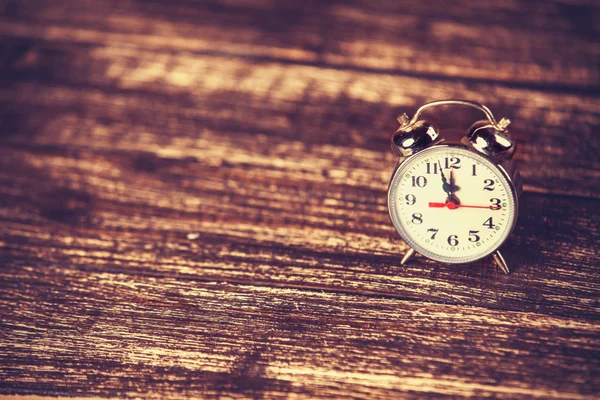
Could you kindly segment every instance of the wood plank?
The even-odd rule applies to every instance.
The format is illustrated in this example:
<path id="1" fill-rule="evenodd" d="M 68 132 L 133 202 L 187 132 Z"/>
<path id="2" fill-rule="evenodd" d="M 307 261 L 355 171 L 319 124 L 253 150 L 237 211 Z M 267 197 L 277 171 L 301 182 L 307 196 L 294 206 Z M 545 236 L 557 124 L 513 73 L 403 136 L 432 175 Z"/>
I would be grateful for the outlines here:
<path id="1" fill-rule="evenodd" d="M 396 128 L 394 117 L 401 111 L 411 111 L 427 100 L 446 98 L 466 98 L 487 103 L 498 115 L 510 117 L 514 122 L 514 135 L 519 147 L 517 157 L 528 191 L 600 198 L 595 183 L 600 178 L 599 143 L 594 134 L 600 127 L 600 106 L 593 95 L 580 95 L 505 88 L 486 84 L 470 85 L 415 78 L 260 62 L 189 54 L 177 55 L 111 47 L 85 49 L 59 46 L 32 48 L 22 54 L 10 45 L 15 57 L 5 78 L 8 87 L 0 92 L 0 102 L 4 105 L 5 135 L 12 135 L 11 140 L 36 140 L 48 143 L 84 143 L 88 146 L 115 146 L 122 150 L 136 149 L 181 158 L 189 157 L 212 158 L 211 164 L 265 164 L 257 159 L 257 153 L 282 160 L 283 150 L 276 153 L 268 148 L 295 147 L 292 166 L 311 169 L 320 176 L 324 168 L 323 154 L 313 154 L 322 145 L 328 145 L 325 158 L 336 157 L 331 163 L 344 167 L 347 183 L 370 187 L 373 176 L 386 181 L 395 160 L 388 152 L 391 133 Z M 480 114 L 455 110 L 437 115 L 440 126 L 466 129 Z M 213 151 L 198 147 L 197 138 L 204 135 L 223 143 L 209 143 Z M 352 153 L 369 154 L 369 160 L 353 158 Z M 358 162 L 361 167 L 354 175 L 350 166 Z M 144 146 L 139 145 L 140 135 L 145 135 Z M 566 140 L 565 131 L 574 138 Z M 423 96 L 423 86 L 429 89 Z M 302 159 L 307 165 L 297 165 Z"/>
<path id="2" fill-rule="evenodd" d="M 450 8 L 443 1 L 425 2 L 413 0 L 400 3 L 393 1 L 317 2 L 274 2 L 238 1 L 178 2 L 176 6 L 162 2 L 121 1 L 117 2 L 63 1 L 59 4 L 23 0 L 18 2 L 6 2 L 0 26 L 0 34 L 22 39 L 55 40 L 75 43 L 135 46 L 156 50 L 203 52 L 301 62 L 342 68 L 365 69 L 431 77 L 458 78 L 529 85 L 539 85 L 593 92 L 598 90 L 598 18 L 599 8 L 594 1 L 529 3 L 520 1 L 477 6 L 467 0 L 457 1 Z"/>
<path id="3" fill-rule="evenodd" d="M 600 6 L 590 0 L 514 1 L 480 4 L 459 0 L 450 7 L 438 0 L 291 2 L 220 0 L 171 2 L 124 0 L 105 2 L 64 0 L 58 3 L 0 1 L 0 394 L 25 399 L 57 396 L 251 398 L 459 398 L 463 397 L 592 399 L 600 394 L 600 274 L 600 193 L 600 144 L 595 135 L 600 127 L 598 21 Z M 411 112 L 423 102 L 443 98 L 467 98 L 488 104 L 497 115 L 511 117 L 519 150 L 516 156 L 526 182 L 519 224 L 502 251 L 515 272 L 505 277 L 488 261 L 466 265 L 442 265 L 418 257 L 402 268 L 398 263 L 406 247 L 390 224 L 386 208 L 386 185 L 395 161 L 388 146 L 398 112 Z M 465 128 L 480 115 L 461 110 L 435 114 L 444 129 Z"/>
<path id="4" fill-rule="evenodd" d="M 84 270 L 64 262 L 60 267 L 50 260 L 4 267 L 1 272 L 0 306 L 3 312 L 0 360 L 3 367 L 2 392 L 66 396 L 75 393 L 98 396 L 141 396 L 148 398 L 171 396 L 218 396 L 326 398 L 388 398 L 403 395 L 423 398 L 464 397 L 591 399 L 600 390 L 596 373 L 600 361 L 599 323 L 524 313 L 489 310 L 465 305 L 455 306 L 337 293 L 239 285 Z"/>
<path id="5" fill-rule="evenodd" d="M 3 223 L 2 251 L 16 263 L 46 262 L 74 265 L 93 271 L 104 271 L 279 286 L 333 290 L 339 292 L 381 294 L 388 296 L 566 316 L 599 317 L 598 293 L 600 289 L 597 248 L 600 243 L 600 217 L 596 211 L 599 201 L 528 193 L 522 200 L 520 220 L 513 237 L 505 247 L 505 256 L 517 272 L 508 276 L 501 275 L 489 261 L 466 265 L 445 265 L 418 258 L 408 266 L 399 267 L 400 254 L 407 249 L 390 224 L 386 209 L 385 181 L 373 181 L 370 187 L 356 187 L 341 178 L 331 181 L 332 171 L 316 180 L 301 168 L 294 174 L 274 166 L 263 168 L 223 164 L 213 165 L 200 159 L 163 159 L 152 154 L 60 146 L 3 148 L 0 169 L 1 219 Z M 218 148 L 218 139 L 206 142 L 206 148 Z M 283 154 L 290 154 L 289 148 L 282 148 Z"/>

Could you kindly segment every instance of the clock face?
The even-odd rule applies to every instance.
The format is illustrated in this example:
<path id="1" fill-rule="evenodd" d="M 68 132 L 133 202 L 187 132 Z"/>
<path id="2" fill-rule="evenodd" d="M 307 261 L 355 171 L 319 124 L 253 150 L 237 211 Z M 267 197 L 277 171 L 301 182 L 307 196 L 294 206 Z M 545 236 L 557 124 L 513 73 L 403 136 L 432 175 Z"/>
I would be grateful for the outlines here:
<path id="1" fill-rule="evenodd" d="M 439 145 L 424 150 L 406 159 L 395 172 L 391 182 L 388 194 L 388 206 L 394 226 L 406 242 L 419 253 L 434 260 L 451 263 L 463 263 L 477 260 L 488 255 L 494 251 L 505 241 L 515 224 L 517 212 L 517 202 L 514 189 L 505 172 L 484 156 L 460 146 Z"/>

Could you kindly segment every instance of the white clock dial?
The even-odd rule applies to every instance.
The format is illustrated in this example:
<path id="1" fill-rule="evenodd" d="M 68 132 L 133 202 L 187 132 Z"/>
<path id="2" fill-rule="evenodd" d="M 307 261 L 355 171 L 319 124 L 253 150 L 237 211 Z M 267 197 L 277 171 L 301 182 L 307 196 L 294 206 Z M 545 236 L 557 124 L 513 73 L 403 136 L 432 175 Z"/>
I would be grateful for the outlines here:
<path id="1" fill-rule="evenodd" d="M 514 188 L 507 177 L 506 173 L 487 158 L 461 146 L 439 145 L 424 150 L 408 158 L 402 163 L 393 176 L 388 195 L 388 206 L 394 226 L 406 242 L 419 253 L 434 260 L 451 263 L 460 263 L 474 261 L 486 256 L 496 250 L 505 240 L 514 226 L 517 213 L 517 203 Z"/>

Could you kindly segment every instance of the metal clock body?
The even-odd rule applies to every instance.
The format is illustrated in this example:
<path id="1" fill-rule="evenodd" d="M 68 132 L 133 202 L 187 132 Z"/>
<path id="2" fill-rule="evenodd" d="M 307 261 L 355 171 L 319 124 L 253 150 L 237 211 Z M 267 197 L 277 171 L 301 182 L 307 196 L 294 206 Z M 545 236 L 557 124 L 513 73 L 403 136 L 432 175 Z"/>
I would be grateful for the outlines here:
<path id="1" fill-rule="evenodd" d="M 498 249 L 505 242 L 515 225 L 518 213 L 518 202 L 521 186 L 518 173 L 510 159 L 516 148 L 506 132 L 509 121 L 503 118 L 498 124 L 484 105 L 461 100 L 444 100 L 426 104 L 420 108 L 409 123 L 407 115 L 399 117 L 401 125 L 392 138 L 392 148 L 401 158 L 392 175 L 388 191 L 388 208 L 393 225 L 411 249 L 402 260 L 402 265 L 416 252 L 430 259 L 447 263 L 464 263 L 476 261 L 491 255 L 502 270 L 508 274 L 509 269 Z M 485 112 L 489 119 L 476 122 L 469 130 L 463 140 L 457 143 L 446 143 L 433 123 L 418 120 L 418 116 L 426 109 L 437 105 L 464 105 L 477 108 Z"/>

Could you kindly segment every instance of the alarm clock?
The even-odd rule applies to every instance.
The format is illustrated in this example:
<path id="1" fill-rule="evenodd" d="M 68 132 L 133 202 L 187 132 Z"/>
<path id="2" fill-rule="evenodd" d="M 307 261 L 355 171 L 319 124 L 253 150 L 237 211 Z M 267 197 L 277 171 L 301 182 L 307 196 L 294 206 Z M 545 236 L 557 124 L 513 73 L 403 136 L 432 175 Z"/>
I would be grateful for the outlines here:
<path id="1" fill-rule="evenodd" d="M 392 150 L 400 158 L 390 181 L 388 192 L 388 209 L 394 227 L 410 248 L 400 263 L 405 264 L 416 252 L 435 261 L 454 264 L 475 262 L 491 255 L 500 269 L 507 275 L 510 271 L 499 249 L 507 239 L 516 224 L 521 183 L 512 159 L 516 146 L 508 133 L 509 120 L 503 117 L 498 123 L 490 110 L 482 104 L 464 100 L 439 100 L 422 105 L 410 121 L 406 113 L 399 116 L 400 127 L 392 136 Z M 435 124 L 418 118 L 425 110 L 438 106 L 463 106 L 472 107 L 483 112 L 487 119 L 475 122 L 461 139 L 453 142 L 445 139 Z"/>

